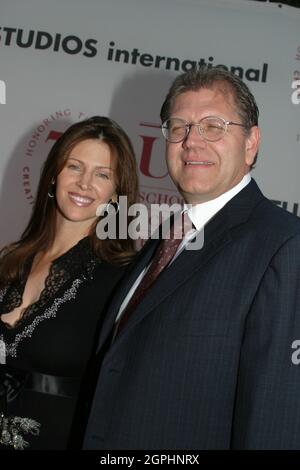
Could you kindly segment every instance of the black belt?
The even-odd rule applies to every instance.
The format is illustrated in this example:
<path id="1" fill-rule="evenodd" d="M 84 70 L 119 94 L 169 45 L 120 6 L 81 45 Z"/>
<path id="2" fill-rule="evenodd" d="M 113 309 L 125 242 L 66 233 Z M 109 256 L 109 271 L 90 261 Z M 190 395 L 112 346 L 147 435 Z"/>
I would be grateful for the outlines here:
<path id="1" fill-rule="evenodd" d="M 8 402 L 14 400 L 22 390 L 31 390 L 36 392 L 48 394 L 56 396 L 77 397 L 80 389 L 81 379 L 76 377 L 67 377 L 44 374 L 36 372 L 28 372 L 6 366 L 0 366 L 0 395 L 4 393 Z"/>
<path id="2" fill-rule="evenodd" d="M 12 447 L 19 450 L 25 449 L 28 445 L 26 438 L 27 434 L 39 435 L 41 423 L 34 419 L 22 416 L 11 416 L 9 409 L 9 402 L 13 402 L 23 390 L 28 390 L 54 396 L 68 397 L 72 397 L 76 398 L 79 392 L 81 379 L 74 377 L 66 377 L 43 374 L 35 372 L 27 372 L 4 365 L 0 365 L 0 447 L 3 443 L 6 449 Z"/>
<path id="3" fill-rule="evenodd" d="M 79 394 L 81 380 L 76 377 L 69 377 L 55 376 L 33 372 L 29 373 L 26 379 L 24 389 L 27 390 L 32 390 L 36 392 L 43 393 L 60 396 L 71 397 L 75 397 Z"/>

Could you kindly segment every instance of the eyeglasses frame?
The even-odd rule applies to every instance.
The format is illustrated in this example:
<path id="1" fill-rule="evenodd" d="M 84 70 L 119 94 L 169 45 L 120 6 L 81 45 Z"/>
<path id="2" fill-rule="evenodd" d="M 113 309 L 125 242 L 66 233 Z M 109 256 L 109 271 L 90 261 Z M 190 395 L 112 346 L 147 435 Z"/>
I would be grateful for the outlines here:
<path id="1" fill-rule="evenodd" d="M 220 140 L 224 137 L 228 130 L 228 125 L 234 125 L 246 128 L 248 127 L 243 124 L 234 122 L 235 121 L 226 121 L 225 119 L 218 116 L 206 116 L 200 120 L 199 123 L 189 123 L 183 119 L 179 118 L 169 118 L 165 120 L 161 126 L 162 133 L 166 141 L 170 143 L 179 143 L 185 141 L 188 137 L 192 127 L 194 126 L 198 129 L 198 133 L 203 140 L 210 142 L 216 142 Z M 225 127 L 223 135 L 219 138 L 215 140 L 207 139 L 201 131 L 201 122 L 207 118 L 213 119 L 217 119 L 222 121 Z M 167 127 L 165 126 L 166 122 L 172 119 L 176 119 L 185 123 L 185 135 L 181 140 L 171 141 L 165 136 L 164 131 Z"/>

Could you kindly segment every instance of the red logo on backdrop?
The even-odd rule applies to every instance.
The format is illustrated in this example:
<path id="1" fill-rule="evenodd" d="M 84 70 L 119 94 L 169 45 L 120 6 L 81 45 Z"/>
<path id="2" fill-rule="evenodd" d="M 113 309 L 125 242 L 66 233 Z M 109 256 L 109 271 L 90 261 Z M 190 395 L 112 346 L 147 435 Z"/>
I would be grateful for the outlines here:
<path id="1" fill-rule="evenodd" d="M 73 112 L 69 109 L 65 109 L 57 111 L 41 121 L 32 132 L 27 142 L 24 157 L 25 161 L 22 170 L 22 184 L 25 197 L 29 204 L 33 204 L 34 202 L 42 165 L 54 143 L 67 128 L 73 123 L 85 118 L 87 116 L 82 112 Z M 142 122 L 139 124 L 146 129 L 144 133 L 138 135 L 142 140 L 142 146 L 140 159 L 141 193 L 141 201 L 147 204 L 178 204 L 182 203 L 182 198 L 172 186 L 164 162 L 164 148 L 158 155 L 160 166 L 155 161 L 155 150 L 162 141 L 162 137 L 160 131 L 160 126 L 157 124 Z"/>
<path id="2" fill-rule="evenodd" d="M 142 139 L 142 146 L 140 162 L 141 182 L 140 186 L 141 188 L 140 197 L 141 195 L 141 201 L 149 205 L 152 204 L 166 204 L 170 205 L 175 204 L 183 204 L 183 200 L 174 187 L 168 175 L 165 162 L 165 142 L 162 136 L 161 130 L 161 126 L 155 123 L 143 122 L 138 123 L 146 130 L 138 136 Z M 155 152 L 159 146 L 159 142 L 163 142 L 163 146 L 159 151 L 158 156 Z M 148 178 L 150 178 L 150 184 L 148 185 Z"/>
<path id="3" fill-rule="evenodd" d="M 143 144 L 141 158 L 140 169 L 143 175 L 151 178 L 160 179 L 164 178 L 169 175 L 167 171 L 165 174 L 159 175 L 155 175 L 150 172 L 150 164 L 153 153 L 153 148 L 154 142 L 158 140 L 158 137 L 141 135 L 140 136 L 143 140 Z M 141 122 L 140 125 L 147 128 L 160 129 L 159 125 L 151 123 Z"/>
<path id="4" fill-rule="evenodd" d="M 24 157 L 25 162 L 22 171 L 22 184 L 26 200 L 27 200 L 30 205 L 34 203 L 35 196 L 40 175 L 41 167 L 54 143 L 60 136 L 71 124 L 84 118 L 86 113 L 80 112 L 74 112 L 69 109 L 64 109 L 55 112 L 42 120 L 32 132 L 27 142 Z"/>

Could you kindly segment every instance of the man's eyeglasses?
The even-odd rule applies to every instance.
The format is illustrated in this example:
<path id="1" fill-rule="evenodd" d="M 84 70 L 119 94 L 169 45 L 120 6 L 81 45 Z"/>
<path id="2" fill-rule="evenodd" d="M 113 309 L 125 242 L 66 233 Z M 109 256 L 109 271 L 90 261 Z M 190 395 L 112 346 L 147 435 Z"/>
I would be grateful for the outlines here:
<path id="1" fill-rule="evenodd" d="M 226 120 L 220 117 L 212 116 L 206 116 L 197 123 L 189 123 L 182 119 L 178 118 L 169 118 L 163 123 L 161 127 L 163 135 L 168 142 L 174 143 L 178 143 L 185 140 L 188 136 L 190 131 L 193 126 L 197 128 L 199 135 L 206 141 L 215 142 L 221 139 L 226 134 L 229 125 L 234 125 L 243 127 L 247 127 L 245 125 Z"/>

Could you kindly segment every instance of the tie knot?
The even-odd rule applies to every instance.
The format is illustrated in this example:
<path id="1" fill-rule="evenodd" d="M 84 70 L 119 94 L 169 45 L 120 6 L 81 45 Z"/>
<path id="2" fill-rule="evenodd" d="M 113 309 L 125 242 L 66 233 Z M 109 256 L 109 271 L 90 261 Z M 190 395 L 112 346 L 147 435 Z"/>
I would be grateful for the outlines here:
<path id="1" fill-rule="evenodd" d="M 141 300 L 160 274 L 168 265 L 171 261 L 176 253 L 179 246 L 187 232 L 193 228 L 192 223 L 187 213 L 184 212 L 175 216 L 173 225 L 169 229 L 162 233 L 163 240 L 159 244 L 157 249 L 154 255 L 148 270 L 142 279 L 139 285 L 131 298 L 120 319 L 117 325 L 115 334 L 119 333 Z"/>

